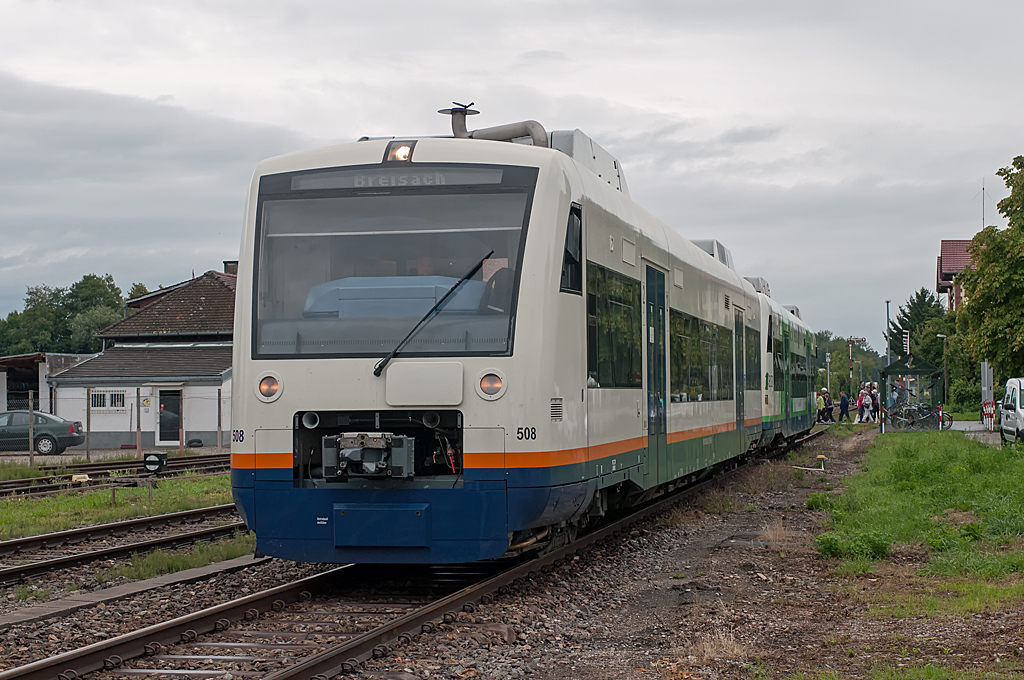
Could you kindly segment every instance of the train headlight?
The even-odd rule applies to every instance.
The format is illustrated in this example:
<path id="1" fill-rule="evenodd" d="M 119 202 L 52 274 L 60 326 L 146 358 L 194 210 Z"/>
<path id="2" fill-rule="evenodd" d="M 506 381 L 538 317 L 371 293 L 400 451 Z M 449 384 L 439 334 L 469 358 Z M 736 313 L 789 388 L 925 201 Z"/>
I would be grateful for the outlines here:
<path id="1" fill-rule="evenodd" d="M 260 392 L 264 397 L 270 398 L 275 397 L 279 390 L 279 383 L 276 378 L 269 376 L 262 379 L 259 386 Z"/>
<path id="2" fill-rule="evenodd" d="M 500 398 L 503 394 L 506 386 L 504 378 L 500 372 L 490 369 L 483 372 L 480 376 L 476 388 L 478 395 L 487 400 L 492 400 Z"/>
<path id="3" fill-rule="evenodd" d="M 279 377 L 273 374 L 269 375 L 265 375 L 259 381 L 256 386 L 256 392 L 259 398 L 265 402 L 270 402 L 275 400 L 280 396 L 282 389 Z"/>
<path id="4" fill-rule="evenodd" d="M 387 145 L 384 162 L 407 162 L 411 160 L 416 141 L 392 141 Z"/>

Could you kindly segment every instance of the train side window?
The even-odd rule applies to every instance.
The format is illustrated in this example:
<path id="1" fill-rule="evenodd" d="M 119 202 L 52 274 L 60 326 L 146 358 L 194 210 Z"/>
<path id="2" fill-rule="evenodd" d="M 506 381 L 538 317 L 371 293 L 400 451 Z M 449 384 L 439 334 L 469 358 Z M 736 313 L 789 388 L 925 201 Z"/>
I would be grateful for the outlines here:
<path id="1" fill-rule="evenodd" d="M 560 291 L 582 295 L 583 264 L 582 259 L 582 207 L 575 203 L 571 206 L 567 225 L 561 274 Z"/>
<path id="2" fill-rule="evenodd" d="M 587 263 L 588 317 L 588 387 L 618 387 L 637 388 L 642 386 L 641 340 L 644 336 L 641 317 L 642 313 L 641 290 L 640 282 L 592 263 Z"/>
<path id="3" fill-rule="evenodd" d="M 758 334 L 756 330 L 745 326 L 746 342 L 745 346 L 746 352 L 746 382 L 745 389 L 750 390 L 761 390 L 760 365 L 760 354 L 758 338 Z"/>

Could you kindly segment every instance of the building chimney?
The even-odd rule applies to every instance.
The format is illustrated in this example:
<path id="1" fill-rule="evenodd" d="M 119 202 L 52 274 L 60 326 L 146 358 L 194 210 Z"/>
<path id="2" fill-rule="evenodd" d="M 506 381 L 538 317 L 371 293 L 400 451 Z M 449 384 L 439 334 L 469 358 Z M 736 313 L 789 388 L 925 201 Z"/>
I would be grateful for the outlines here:
<path id="1" fill-rule="evenodd" d="M 238 260 L 232 261 L 223 261 L 224 273 L 233 275 L 237 275 L 238 267 Z"/>

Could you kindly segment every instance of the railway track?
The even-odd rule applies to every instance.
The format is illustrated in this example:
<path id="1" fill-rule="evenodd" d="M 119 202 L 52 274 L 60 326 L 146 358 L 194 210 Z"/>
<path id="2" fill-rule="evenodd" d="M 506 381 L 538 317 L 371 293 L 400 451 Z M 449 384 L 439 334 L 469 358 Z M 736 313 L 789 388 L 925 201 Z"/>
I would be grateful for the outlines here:
<path id="1" fill-rule="evenodd" d="M 15 496 L 37 497 L 79 489 L 93 489 L 114 486 L 137 486 L 141 479 L 153 479 L 153 474 L 126 476 L 124 472 L 144 472 L 142 461 L 120 461 L 112 462 L 73 464 L 62 466 L 41 466 L 40 470 L 58 473 L 40 477 L 0 481 L 0 497 Z M 230 470 L 230 454 L 168 459 L 166 472 L 158 476 L 164 478 L 188 471 L 203 474 L 223 472 Z M 87 474 L 89 481 L 75 481 L 74 477 Z M 100 480 L 107 480 L 106 483 L 94 484 Z M 65 469 L 73 472 L 63 473 Z"/>
<path id="2" fill-rule="evenodd" d="M 737 468 L 662 498 L 565 546 L 533 559 L 450 566 L 370 565 L 345 565 L 318 575 L 248 596 L 1 673 L 0 680 L 71 680 L 100 669 L 121 677 L 155 676 L 203 678 L 256 677 L 277 680 L 316 678 L 325 680 L 339 673 L 355 672 L 366 659 L 390 654 L 421 632 L 428 632 L 441 621 L 454 621 L 460 611 L 473 611 L 477 603 L 488 603 L 494 595 L 521 583 L 533 573 L 557 566 L 573 553 L 623 534 L 634 524 L 699 493 Z M 778 448 L 773 455 L 783 454 L 820 435 L 822 430 Z"/>
<path id="3" fill-rule="evenodd" d="M 161 548 L 171 548 L 232 536 L 238 531 L 245 531 L 245 523 L 238 520 L 232 503 L 212 507 L 133 519 L 0 542 L 0 585 L 19 582 L 28 577 L 99 560 L 120 558 Z M 209 524 L 225 517 L 233 519 L 226 523 L 137 540 L 140 534 L 200 523 Z M 112 541 L 112 544 L 85 551 L 74 549 L 81 544 L 96 541 Z M 136 539 L 125 542 L 124 537 Z"/>

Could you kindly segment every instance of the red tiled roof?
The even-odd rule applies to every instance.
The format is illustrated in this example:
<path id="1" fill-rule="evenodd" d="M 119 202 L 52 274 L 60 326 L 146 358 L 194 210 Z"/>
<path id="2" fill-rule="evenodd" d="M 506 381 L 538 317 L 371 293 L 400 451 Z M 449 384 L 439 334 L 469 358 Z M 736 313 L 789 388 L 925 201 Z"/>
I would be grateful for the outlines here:
<path id="1" fill-rule="evenodd" d="M 965 240 L 942 240 L 940 247 L 939 265 L 941 274 L 954 275 L 958 273 L 969 266 L 971 262 L 971 255 L 966 251 L 972 240 L 969 239 Z"/>
<path id="2" fill-rule="evenodd" d="M 236 276 L 214 271 L 209 271 L 199 277 L 178 285 L 160 299 L 97 333 L 95 337 L 127 340 L 159 337 L 162 341 L 184 337 L 192 338 L 208 336 L 231 337 L 233 327 Z"/>
<path id="3" fill-rule="evenodd" d="M 232 365 L 232 348 L 228 346 L 160 346 L 148 345 L 142 346 L 121 345 L 110 348 L 93 358 L 60 373 L 52 379 L 55 383 L 70 382 L 77 379 L 110 378 L 123 378 L 127 381 L 154 380 L 173 378 L 208 378 L 221 376 Z"/>

